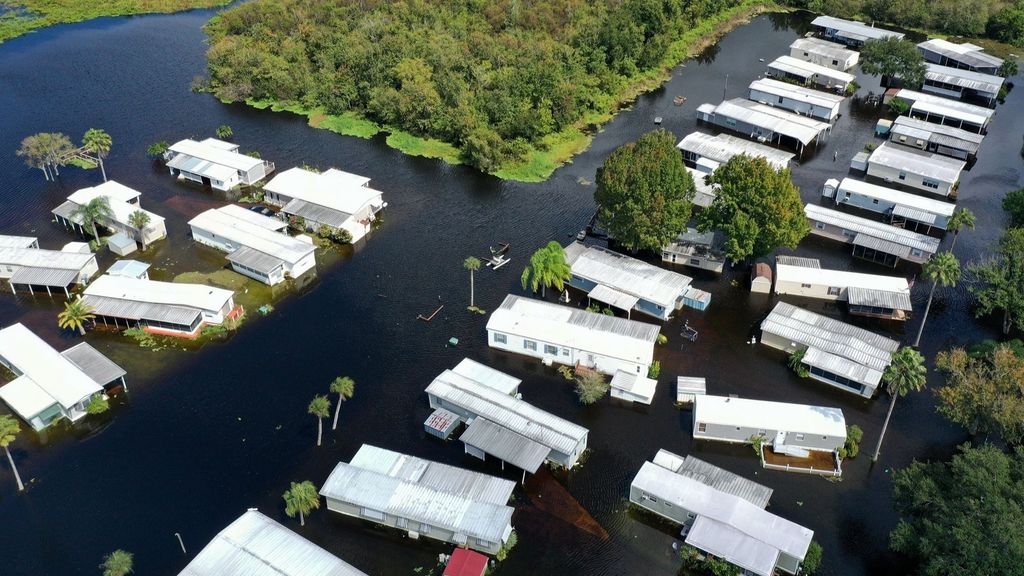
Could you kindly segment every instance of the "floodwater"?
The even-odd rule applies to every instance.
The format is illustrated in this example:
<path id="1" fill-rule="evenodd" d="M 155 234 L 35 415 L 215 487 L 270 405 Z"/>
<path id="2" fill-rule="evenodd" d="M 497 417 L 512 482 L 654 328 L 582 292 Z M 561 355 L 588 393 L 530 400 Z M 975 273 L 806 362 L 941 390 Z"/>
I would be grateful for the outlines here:
<path id="1" fill-rule="evenodd" d="M 519 473 L 464 456 L 459 443 L 428 440 L 420 426 L 429 411 L 423 390 L 433 376 L 468 356 L 521 377 L 526 400 L 590 428 L 590 454 L 583 466 L 557 482 L 545 474 L 515 496 L 519 544 L 499 573 L 589 575 L 676 573 L 672 530 L 627 509 L 630 478 L 660 448 L 696 455 L 775 489 L 769 510 L 813 529 L 826 554 L 822 575 L 903 575 L 907 567 L 887 549 L 887 534 L 897 521 L 889 499 L 891 470 L 918 458 L 946 458 L 966 434 L 936 415 L 930 390 L 899 401 L 879 464 L 868 461 L 889 401 L 860 399 L 789 374 L 779 353 L 745 343 L 773 301 L 766 295 L 751 295 L 742 283 L 746 270 L 729 271 L 721 278 L 697 274 L 696 285 L 714 293 L 709 311 L 682 313 L 701 334 L 692 344 L 678 337 L 680 318 L 664 329 L 671 341 L 656 352 L 663 366 L 658 395 L 650 408 L 629 407 L 607 401 L 581 408 L 567 383 L 537 362 L 487 349 L 484 316 L 468 313 L 468 278 L 460 263 L 499 241 L 510 241 L 513 264 L 496 272 L 484 268 L 476 276 L 477 305 L 492 310 L 508 292 L 521 293 L 517 272 L 531 250 L 550 240 L 567 241 L 591 217 L 594 173 L 608 152 L 650 130 L 657 115 L 679 137 L 694 129 L 697 105 L 743 94 L 745 86 L 807 26 L 803 15 L 762 15 L 673 72 L 671 80 L 604 127 L 589 149 L 543 184 L 513 184 L 433 160 L 402 156 L 378 139 L 362 140 L 310 129 L 300 117 L 221 104 L 208 95 L 189 93 L 189 81 L 204 70 L 202 25 L 212 12 L 197 13 L 106 19 L 49 29 L 0 45 L 0 233 L 39 236 L 44 247 L 55 248 L 75 238 L 50 221 L 49 212 L 73 190 L 99 182 L 100 174 L 67 167 L 58 183 L 48 183 L 13 154 L 21 138 L 37 131 L 62 131 L 77 138 L 89 127 L 103 127 L 115 141 L 106 169 L 112 177 L 143 192 L 143 206 L 167 217 L 170 237 L 145 254 L 162 276 L 171 270 L 212 269 L 223 261 L 192 246 L 184 221 L 216 199 L 208 193 L 178 184 L 143 155 L 152 141 L 209 136 L 220 124 L 230 124 L 243 150 L 257 150 L 281 169 L 304 163 L 369 175 L 390 204 L 383 227 L 362 246 L 320 269 L 316 281 L 295 294 L 278 294 L 273 314 L 251 320 L 229 341 L 190 351 L 146 351 L 114 334 L 90 334 L 87 339 L 127 368 L 131 393 L 118 397 L 106 418 L 42 438 L 26 433 L 12 447 L 28 491 L 19 495 L 6 465 L 0 466 L 0 536 L 4 575 L 93 575 L 103 555 L 119 547 L 135 553 L 137 574 L 176 574 L 211 537 L 249 507 L 256 507 L 370 574 L 405 574 L 433 565 L 448 546 L 401 536 L 321 509 L 302 528 L 284 515 L 280 495 L 292 480 L 323 482 L 335 464 L 368 443 L 516 479 Z M 691 442 L 691 412 L 673 407 L 673 380 L 676 375 L 707 376 L 710 393 L 841 407 L 866 433 L 861 457 L 845 462 L 842 482 L 760 469 L 750 448 Z M 960 203 L 978 214 L 979 228 L 963 234 L 956 251 L 963 261 L 980 257 L 1006 224 L 998 203 L 1007 190 L 1021 186 L 1022 93 L 1012 91 L 984 144 L 978 163 L 962 181 Z M 872 113 L 846 110 L 829 143 L 794 169 L 806 201 L 818 202 L 823 180 L 842 175 L 850 157 L 871 139 Z M 940 291 L 925 335 L 925 353 L 994 336 L 994 321 L 975 322 L 965 289 Z M 80 340 L 54 325 L 59 303 L 7 294 L 0 296 L 0 323 L 24 322 L 62 350 Z M 338 432 L 326 431 L 324 447 L 315 448 L 316 421 L 305 412 L 309 400 L 340 374 L 357 380 L 356 397 L 344 405 Z M 886 272 L 850 258 L 845 247 L 808 238 L 797 251 L 829 266 Z M 446 307 L 430 324 L 414 320 L 440 304 Z M 923 307 L 927 286 L 918 282 L 913 299 Z M 672 106 L 675 95 L 686 95 L 685 106 Z M 180 533 L 188 553 L 183 555 L 174 533 Z"/>

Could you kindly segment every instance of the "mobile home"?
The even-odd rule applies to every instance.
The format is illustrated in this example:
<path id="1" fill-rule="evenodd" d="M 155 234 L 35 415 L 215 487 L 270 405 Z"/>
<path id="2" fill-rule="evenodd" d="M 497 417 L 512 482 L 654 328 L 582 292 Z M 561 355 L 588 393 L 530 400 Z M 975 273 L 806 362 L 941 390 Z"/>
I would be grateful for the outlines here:
<path id="1" fill-rule="evenodd" d="M 922 92 L 930 93 L 966 101 L 978 101 L 989 107 L 993 107 L 1003 87 L 1004 79 L 999 76 L 929 63 L 926 70 Z"/>
<path id="2" fill-rule="evenodd" d="M 734 156 L 744 154 L 748 156 L 765 158 L 775 169 L 788 168 L 791 160 L 795 157 L 792 153 L 769 146 L 727 134 L 710 135 L 699 132 L 694 132 L 687 135 L 677 144 L 677 148 L 682 149 L 684 160 L 697 166 L 698 171 L 710 173 L 719 165 L 726 163 Z"/>
<path id="3" fill-rule="evenodd" d="M 880 264 L 893 267 L 901 260 L 922 264 L 938 251 L 940 240 L 922 234 L 831 209 L 807 203 L 805 213 L 811 225 L 811 233 L 817 235 L 853 245 L 852 255 Z"/>
<path id="4" fill-rule="evenodd" d="M 848 302 L 851 313 L 895 320 L 906 320 L 912 310 L 910 294 L 910 284 L 906 278 L 885 276 L 822 268 L 818 265 L 808 266 L 789 264 L 784 259 L 776 262 L 775 281 L 775 293 L 781 295 L 792 295 L 817 299 Z"/>
<path id="5" fill-rule="evenodd" d="M 297 167 L 281 172 L 264 186 L 266 203 L 281 207 L 281 214 L 304 221 L 307 229 L 316 232 L 323 226 L 335 231 L 345 230 L 350 234 L 352 242 L 357 242 L 369 232 L 378 215 L 387 205 L 383 200 L 381 192 L 368 186 L 371 179 L 332 168 L 320 173 Z"/>
<path id="6" fill-rule="evenodd" d="M 239 145 L 212 138 L 199 141 L 188 139 L 182 140 L 170 146 L 164 156 L 169 172 L 180 179 L 190 181 L 224 191 L 230 190 L 240 185 L 253 185 L 274 171 L 274 164 L 255 157 L 239 153 Z"/>
<path id="7" fill-rule="evenodd" d="M 925 192 L 943 198 L 954 195 L 962 172 L 967 165 L 964 161 L 883 141 L 871 154 L 868 159 L 867 175 L 879 179 Z"/>
<path id="8" fill-rule="evenodd" d="M 140 192 L 111 180 L 97 186 L 78 190 L 69 196 L 66 201 L 52 211 L 56 221 L 87 236 L 92 236 L 92 230 L 84 226 L 82 219 L 76 214 L 79 208 L 100 197 L 106 198 L 111 215 L 100 218 L 99 225 L 116 233 L 120 232 L 132 239 L 141 242 L 145 245 L 166 237 L 167 233 L 164 218 L 140 207 Z M 133 215 L 139 211 L 149 219 L 146 224 L 140 228 L 133 225 Z"/>
<path id="9" fill-rule="evenodd" d="M 703 395 L 695 398 L 693 421 L 693 438 L 697 439 L 746 444 L 751 442 L 751 438 L 759 436 L 773 444 L 777 442 L 808 451 L 834 452 L 844 445 L 846 440 L 846 424 L 842 409 L 730 397 Z"/>
<path id="10" fill-rule="evenodd" d="M 6 279 L 13 292 L 17 292 L 17 286 L 24 287 L 31 294 L 35 294 L 36 290 L 44 291 L 52 296 L 54 288 L 68 296 L 71 286 L 87 284 L 94 275 L 98 273 L 99 268 L 95 254 L 88 252 L 80 252 L 77 245 L 70 244 L 60 251 L 40 249 L 36 238 L 20 237 L 0 237 L 7 242 L 0 242 L 0 279 Z"/>
<path id="11" fill-rule="evenodd" d="M 885 98 L 887 103 L 894 98 L 898 98 L 910 104 L 909 116 L 933 123 L 953 127 L 980 134 L 984 134 L 994 115 L 994 110 L 989 108 L 952 99 L 937 95 L 905 89 L 887 91 Z"/>
<path id="12" fill-rule="evenodd" d="M 239 317 L 243 312 L 240 308 L 235 308 L 232 291 L 205 285 L 155 281 L 106 274 L 96 279 L 83 292 L 82 301 L 92 309 L 97 322 L 117 327 L 142 328 L 150 332 L 170 335 L 195 337 L 205 324 L 222 324 L 226 319 Z"/>
<path id="13" fill-rule="evenodd" d="M 867 41 L 891 38 L 903 38 L 904 34 L 880 28 L 860 22 L 822 15 L 815 18 L 810 25 L 825 39 L 841 43 L 854 48 L 858 48 L 864 45 Z"/>
<path id="14" fill-rule="evenodd" d="M 882 215 L 885 221 L 902 228 L 927 234 L 933 229 L 945 231 L 955 209 L 955 204 L 941 200 L 900 191 L 850 178 L 844 178 L 841 182 L 834 179 L 826 181 L 823 191 L 824 196 L 833 198 L 836 204 L 843 204 L 874 212 Z"/>
<path id="15" fill-rule="evenodd" d="M 985 136 L 958 128 L 937 124 L 906 116 L 900 116 L 892 123 L 889 133 L 890 141 L 922 150 L 966 161 L 973 160 L 976 156 Z"/>
<path id="16" fill-rule="evenodd" d="M 800 114 L 832 122 L 839 116 L 839 109 L 844 97 L 838 95 L 820 91 L 768 78 L 752 81 L 749 86 L 749 99 L 771 106 L 785 109 Z"/>
<path id="17" fill-rule="evenodd" d="M 702 233 L 693 228 L 689 228 L 684 232 L 680 233 L 674 241 L 662 249 L 662 262 L 677 264 L 719 273 L 723 272 L 726 259 L 725 255 L 716 239 L 716 233 L 712 231 Z"/>
<path id="18" fill-rule="evenodd" d="M 790 56 L 799 59 L 844 72 L 856 66 L 859 61 L 859 52 L 845 48 L 842 44 L 831 42 L 813 37 L 808 38 L 799 38 L 790 45 Z"/>
<path id="19" fill-rule="evenodd" d="M 704 104 L 697 108 L 697 119 L 745 135 L 754 140 L 788 146 L 800 152 L 807 146 L 827 139 L 831 131 L 830 124 L 788 112 L 745 99 L 736 98 L 722 102 L 718 105 Z"/>
<path id="20" fill-rule="evenodd" d="M 919 43 L 917 47 L 924 57 L 926 61 L 949 67 L 974 71 L 987 74 L 998 74 L 1003 62 L 1000 58 L 984 53 L 982 47 L 973 44 L 965 43 L 959 44 L 936 38 Z"/>
<path id="21" fill-rule="evenodd" d="M 852 74 L 804 60 L 784 55 L 767 64 L 767 75 L 776 78 L 796 81 L 802 84 L 819 86 L 840 93 L 845 93 L 850 85 L 855 82 L 856 77 Z"/>

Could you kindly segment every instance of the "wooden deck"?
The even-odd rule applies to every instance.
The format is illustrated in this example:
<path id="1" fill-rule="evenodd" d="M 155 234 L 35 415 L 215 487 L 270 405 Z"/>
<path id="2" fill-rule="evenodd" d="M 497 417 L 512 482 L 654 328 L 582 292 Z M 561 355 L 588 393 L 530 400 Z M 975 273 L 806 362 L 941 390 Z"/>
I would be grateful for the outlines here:
<path id="1" fill-rule="evenodd" d="M 775 453 L 766 445 L 762 450 L 762 462 L 765 468 L 777 470 L 839 477 L 842 472 L 841 467 L 838 463 L 834 453 L 812 450 L 807 458 L 803 458 Z"/>

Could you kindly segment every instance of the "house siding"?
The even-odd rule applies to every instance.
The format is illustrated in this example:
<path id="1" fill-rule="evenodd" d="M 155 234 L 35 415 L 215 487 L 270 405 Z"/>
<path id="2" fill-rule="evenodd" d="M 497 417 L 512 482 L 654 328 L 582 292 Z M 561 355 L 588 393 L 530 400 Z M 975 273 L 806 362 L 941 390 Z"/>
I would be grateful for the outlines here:
<path id="1" fill-rule="evenodd" d="M 833 121 L 838 114 L 839 105 L 832 107 L 821 106 L 799 101 L 785 96 L 781 97 L 752 88 L 750 91 L 750 99 L 763 103 L 767 105 L 780 108 L 798 113 L 802 115 L 814 117 L 827 121 Z"/>
<path id="2" fill-rule="evenodd" d="M 621 370 L 634 374 L 646 375 L 651 362 L 651 358 L 646 358 L 639 362 L 620 359 L 569 347 L 554 342 L 525 338 L 521 336 L 493 330 L 488 330 L 488 342 L 490 347 L 542 359 L 549 359 L 553 362 L 564 365 L 573 366 L 578 363 L 608 375 L 613 375 L 616 371 Z M 544 348 L 545 344 L 558 348 L 558 355 L 545 353 Z M 525 348 L 524 343 L 528 341 L 536 343 L 536 350 Z M 505 336 L 506 342 L 502 343 L 495 340 L 496 334 Z"/>
<path id="3" fill-rule="evenodd" d="M 941 182 L 925 175 L 901 170 L 869 161 L 867 172 L 869 176 L 881 179 L 888 183 L 898 184 L 916 189 L 943 198 L 947 197 L 952 193 L 955 182 Z M 926 179 L 937 184 L 937 188 L 933 188 L 924 184 Z M 900 174 L 905 176 L 901 179 Z"/>

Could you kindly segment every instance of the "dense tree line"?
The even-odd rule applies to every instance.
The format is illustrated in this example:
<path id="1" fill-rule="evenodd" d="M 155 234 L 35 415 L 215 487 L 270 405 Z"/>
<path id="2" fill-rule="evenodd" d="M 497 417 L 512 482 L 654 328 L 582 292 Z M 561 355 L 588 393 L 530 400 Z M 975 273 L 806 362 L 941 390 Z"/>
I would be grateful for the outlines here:
<path id="1" fill-rule="evenodd" d="M 580 122 L 589 112 L 608 111 L 638 74 L 658 67 L 667 47 L 696 21 L 737 4 L 739 0 L 512 0 L 482 1 L 400 0 L 392 2 L 341 0 L 255 0 L 222 13 L 207 25 L 211 46 L 208 52 L 210 86 L 218 97 L 231 101 L 254 99 L 295 102 L 333 114 L 351 111 L 381 123 L 455 144 L 462 150 L 465 161 L 488 172 L 525 155 L 531 147 L 541 147 L 543 137 Z"/>

